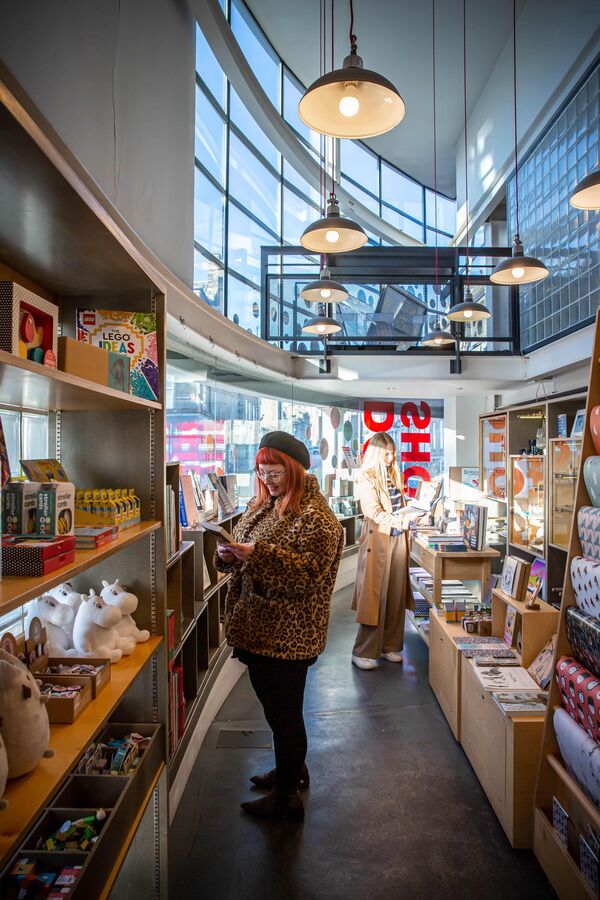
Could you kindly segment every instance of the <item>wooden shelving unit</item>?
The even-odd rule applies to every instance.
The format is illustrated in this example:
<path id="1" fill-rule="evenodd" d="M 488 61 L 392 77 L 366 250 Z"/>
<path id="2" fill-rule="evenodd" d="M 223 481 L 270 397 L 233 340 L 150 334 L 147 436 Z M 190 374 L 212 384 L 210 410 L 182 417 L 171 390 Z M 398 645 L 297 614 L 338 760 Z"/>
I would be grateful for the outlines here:
<path id="1" fill-rule="evenodd" d="M 142 524 L 122 531 L 117 540 L 94 551 L 77 551 L 74 563 L 41 578 L 5 578 L 0 581 L 0 615 L 15 609 L 66 579 L 81 593 L 119 576 L 140 599 L 135 622 L 152 633 L 150 639 L 111 667 L 111 681 L 73 725 L 52 726 L 50 741 L 55 756 L 42 760 L 32 772 L 8 783 L 5 795 L 10 805 L 0 813 L 0 896 L 4 894 L 4 877 L 19 855 L 29 856 L 37 825 L 62 791 L 70 792 L 70 807 L 77 808 L 77 778 L 71 771 L 92 740 L 104 733 L 140 731 L 152 740 L 128 782 L 118 809 L 111 812 L 100 839 L 89 854 L 79 856 L 85 867 L 70 896 L 90 900 L 126 889 L 120 878 L 138 872 L 152 897 L 166 896 L 166 697 L 165 596 L 164 486 L 165 308 L 166 286 L 122 229 L 122 222 L 101 196 L 85 172 L 4 67 L 0 63 L 0 185 L 0 279 L 14 280 L 59 305 L 62 335 L 75 337 L 75 309 L 85 306 L 156 314 L 158 363 L 160 372 L 159 401 L 147 401 L 0 351 L 0 404 L 19 410 L 48 411 L 50 457 L 58 456 L 76 487 L 134 487 L 141 502 Z M 96 778 L 114 796 L 117 781 L 107 775 Z M 26 237 L 22 227 L 24 209 L 30 210 Z M 127 851 L 135 843 L 135 854 Z"/>
<path id="2" fill-rule="evenodd" d="M 553 720 L 555 709 L 562 706 L 559 687 L 554 677 L 551 684 L 548 711 L 545 723 L 535 796 L 535 822 L 534 851 L 559 897 L 563 900 L 593 897 L 579 867 L 578 834 L 585 834 L 585 825 L 589 824 L 600 833 L 600 810 L 590 800 L 567 771 L 562 760 L 555 734 Z M 582 555 L 575 515 L 581 506 L 592 505 L 583 478 L 583 467 L 586 459 L 595 453 L 589 426 L 590 410 L 600 403 L 600 311 L 597 311 L 586 407 L 585 428 L 581 444 L 581 454 L 568 552 L 564 553 L 564 580 L 557 643 L 554 664 L 564 655 L 574 655 L 566 634 L 565 620 L 566 610 L 575 604 L 570 575 L 570 562 L 574 556 Z M 568 850 L 561 844 L 552 826 L 552 799 L 555 795 L 570 816 Z"/>

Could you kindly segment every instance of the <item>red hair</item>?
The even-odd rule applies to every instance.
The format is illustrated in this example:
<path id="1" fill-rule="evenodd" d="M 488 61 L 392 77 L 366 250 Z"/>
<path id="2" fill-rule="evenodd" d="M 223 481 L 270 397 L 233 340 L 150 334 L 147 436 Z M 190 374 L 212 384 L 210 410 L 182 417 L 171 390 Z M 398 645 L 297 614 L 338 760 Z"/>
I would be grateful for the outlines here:
<path id="1" fill-rule="evenodd" d="M 305 486 L 305 470 L 300 462 L 284 453 L 273 448 L 260 448 L 256 456 L 255 465 L 283 465 L 287 476 L 287 491 L 281 498 L 278 508 L 278 515 L 283 516 L 287 510 L 298 514 L 300 510 L 300 502 Z M 258 509 L 266 505 L 271 498 L 267 487 L 261 479 L 257 477 L 257 495 L 252 506 L 253 509 Z"/>

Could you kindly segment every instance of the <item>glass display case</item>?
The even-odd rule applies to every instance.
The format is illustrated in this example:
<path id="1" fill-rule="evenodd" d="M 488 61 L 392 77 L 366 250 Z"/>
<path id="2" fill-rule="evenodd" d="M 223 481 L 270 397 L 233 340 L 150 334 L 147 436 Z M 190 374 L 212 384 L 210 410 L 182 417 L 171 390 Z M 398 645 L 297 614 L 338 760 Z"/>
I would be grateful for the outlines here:
<path id="1" fill-rule="evenodd" d="M 550 439 L 550 476 L 551 480 L 550 513 L 550 543 L 561 548 L 568 549 L 572 522 L 581 448 L 581 438 L 562 438 Z"/>
<path id="2" fill-rule="evenodd" d="M 544 477 L 545 457 L 541 455 L 517 455 L 510 457 L 511 496 L 512 500 L 510 519 L 510 543 L 516 546 L 540 555 L 544 556 L 545 508 L 545 481 Z"/>
<path id="3" fill-rule="evenodd" d="M 480 484 L 483 495 L 495 499 L 502 500 L 506 499 L 506 440 L 507 418 L 506 414 L 480 417 Z"/>

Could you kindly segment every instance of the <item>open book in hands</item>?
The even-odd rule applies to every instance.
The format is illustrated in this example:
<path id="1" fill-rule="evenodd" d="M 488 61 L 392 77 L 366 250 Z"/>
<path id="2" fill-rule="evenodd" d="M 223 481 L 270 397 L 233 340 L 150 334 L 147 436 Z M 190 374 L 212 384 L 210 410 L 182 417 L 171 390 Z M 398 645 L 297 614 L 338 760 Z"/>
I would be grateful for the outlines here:
<path id="1" fill-rule="evenodd" d="M 202 529 L 213 533 L 217 541 L 224 544 L 236 543 L 234 537 L 223 527 L 211 521 L 203 521 L 201 524 Z"/>

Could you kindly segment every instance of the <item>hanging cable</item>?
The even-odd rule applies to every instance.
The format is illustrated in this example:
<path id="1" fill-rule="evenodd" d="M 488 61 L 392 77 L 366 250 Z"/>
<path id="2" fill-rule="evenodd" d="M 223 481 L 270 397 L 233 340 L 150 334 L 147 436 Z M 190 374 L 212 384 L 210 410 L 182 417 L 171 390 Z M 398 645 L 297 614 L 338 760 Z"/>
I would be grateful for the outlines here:
<path id="1" fill-rule="evenodd" d="M 335 55 L 335 17 L 334 6 L 335 0 L 331 0 L 331 71 L 334 71 Z M 330 161 L 331 167 L 331 196 L 333 197 L 335 193 L 334 176 L 334 162 L 333 155 L 334 146 L 332 137 L 330 144 L 330 151 L 332 157 Z"/>
<path id="2" fill-rule="evenodd" d="M 467 58 L 466 35 L 466 0 L 463 0 L 463 93 L 464 115 L 464 152 L 465 174 L 465 199 L 466 221 L 466 263 L 467 285 L 469 288 L 470 284 L 469 237 L 469 208 L 468 185 L 468 137 L 467 130 L 468 126 L 467 109 Z"/>
<path id="3" fill-rule="evenodd" d="M 354 33 L 354 19 L 353 0 L 349 0 L 350 10 L 350 22 L 349 37 L 351 52 L 356 52 L 357 37 Z"/>
<path id="4" fill-rule="evenodd" d="M 517 125 L 517 57 L 516 34 L 516 0 L 513 0 L 513 93 L 514 125 L 514 143 L 515 165 L 515 219 L 516 229 L 515 236 L 519 238 L 519 199 L 518 176 L 518 148 Z"/>
<path id="5" fill-rule="evenodd" d="M 437 128 L 436 105 L 436 63 L 435 0 L 432 0 L 432 72 L 433 94 L 433 145 L 434 167 L 434 195 L 435 212 L 434 216 L 435 230 L 435 263 L 436 307 L 439 294 L 439 266 L 438 255 L 439 251 L 438 238 L 438 214 L 437 191 Z"/>

